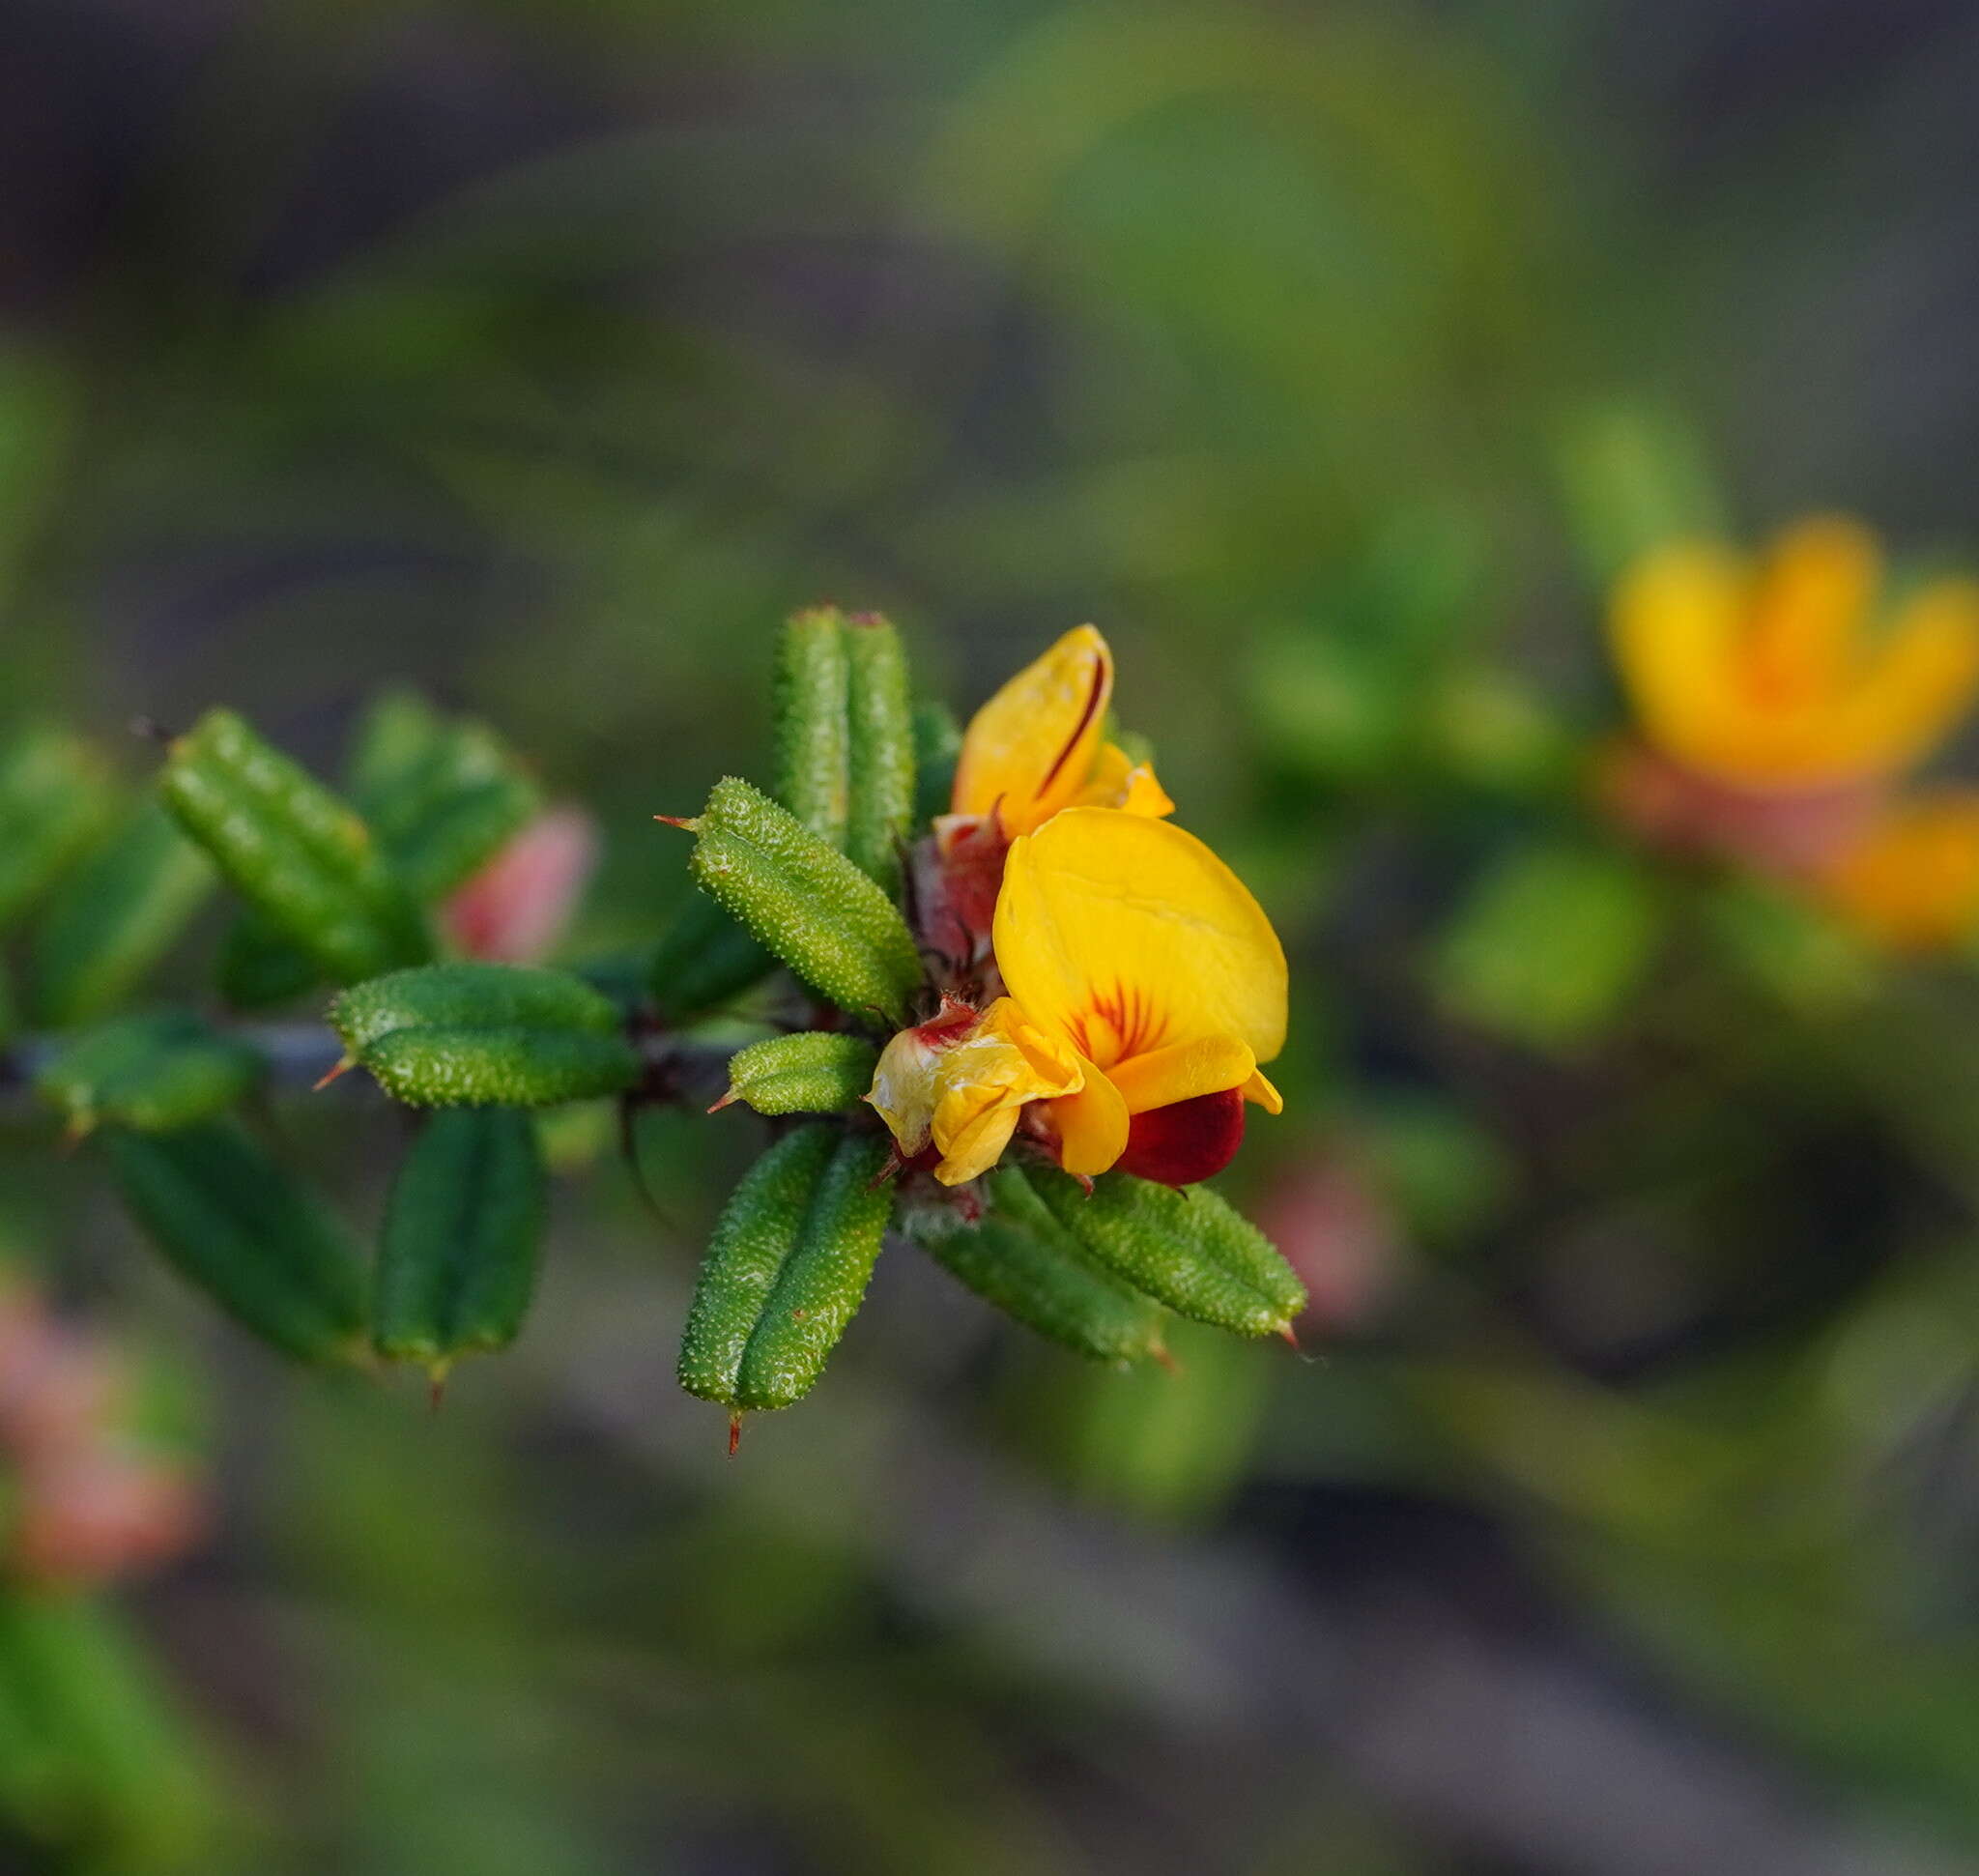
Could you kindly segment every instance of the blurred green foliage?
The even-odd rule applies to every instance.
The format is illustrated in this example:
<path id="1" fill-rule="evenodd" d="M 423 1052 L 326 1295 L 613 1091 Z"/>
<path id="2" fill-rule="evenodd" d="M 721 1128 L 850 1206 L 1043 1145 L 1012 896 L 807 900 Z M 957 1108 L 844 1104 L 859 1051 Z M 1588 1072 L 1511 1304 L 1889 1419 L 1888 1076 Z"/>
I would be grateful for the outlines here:
<path id="1" fill-rule="evenodd" d="M 688 889 L 678 848 L 650 826 L 762 750 L 770 622 L 815 600 L 885 608 L 907 628 L 927 694 L 969 699 L 1083 618 L 1112 637 L 1123 718 L 1154 740 L 1169 792 L 1268 903 L 1295 963 L 1285 1116 L 1256 1122 L 1230 1185 L 1267 1212 L 1331 1315 L 1302 1328 L 1309 1362 L 1183 1333 L 1174 1372 L 1096 1373 L 1014 1332 L 943 1276 L 890 1266 L 810 1414 L 758 1429 L 737 1464 L 670 1374 L 693 1263 L 758 1135 L 750 1115 L 643 1121 L 634 1141 L 653 1209 L 619 1173 L 604 1110 L 557 1116 L 552 1232 L 530 1333 L 426 1413 L 417 1388 L 280 1373 L 174 1288 L 24 1103 L 0 1112 L 0 1230 L 70 1303 L 168 1349 L 210 1413 L 222 1522 L 208 1552 L 115 1606 L 0 1598 L 0 1867 L 65 1872 L 1329 1870 L 1339 1874 L 1972 1867 L 1979 1400 L 1979 988 L 1964 964 L 1898 970 L 1770 889 L 1652 864 L 1590 812 L 1581 758 L 1618 720 L 1597 639 L 1602 584 L 1627 551 L 1680 521 L 1752 525 L 1841 501 L 1920 546 L 1969 543 L 1968 35 L 1907 16 L 1867 51 L 1839 9 L 1091 5 L 644 7 L 622 1 L 174 9 L 26 6 L 18 66 L 93 161 L 93 210 L 73 207 L 69 145 L 29 126 L 6 188 L 46 243 L 21 242 L 0 370 L 0 728 L 61 720 L 105 749 L 133 713 L 177 729 L 224 702 L 330 774 L 362 700 L 400 680 L 474 713 L 608 831 L 572 961 L 645 953 Z M 263 1119 L 368 1232 L 399 1140 L 381 1105 L 328 1095 Z M 109 859 L 110 802 L 153 765 L 134 741 L 53 849 L 0 838 L 0 907 Z M 82 748 L 41 732 L 0 769 L 0 810 Z M 1560 1733 L 1519 1723 L 1531 1680 L 1558 1691 Z M 35 957 L 32 924 L 9 930 L 0 998 Z M 216 943 L 189 880 L 158 896 Z M 90 989 L 29 987 L 72 1015 Z"/>

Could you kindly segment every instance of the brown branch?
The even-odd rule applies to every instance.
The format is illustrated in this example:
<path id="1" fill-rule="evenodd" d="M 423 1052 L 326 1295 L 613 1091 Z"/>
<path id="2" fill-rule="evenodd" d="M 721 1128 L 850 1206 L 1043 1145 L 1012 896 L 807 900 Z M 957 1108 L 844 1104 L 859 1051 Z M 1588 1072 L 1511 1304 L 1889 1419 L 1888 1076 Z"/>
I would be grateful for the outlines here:
<path id="1" fill-rule="evenodd" d="M 268 1064 L 268 1085 L 276 1090 L 305 1091 L 316 1086 L 343 1058 L 342 1043 L 327 1025 L 305 1019 L 220 1025 L 224 1034 L 254 1049 Z M 730 1044 L 712 1044 L 669 1032 L 648 1031 L 636 1038 L 646 1072 L 641 1090 L 650 1099 L 704 1097 L 726 1086 L 726 1065 L 733 1051 Z M 29 1106 L 35 1075 L 72 1039 L 62 1034 L 30 1034 L 0 1048 L 0 1115 Z M 331 1085 L 349 1085 L 348 1077 Z"/>

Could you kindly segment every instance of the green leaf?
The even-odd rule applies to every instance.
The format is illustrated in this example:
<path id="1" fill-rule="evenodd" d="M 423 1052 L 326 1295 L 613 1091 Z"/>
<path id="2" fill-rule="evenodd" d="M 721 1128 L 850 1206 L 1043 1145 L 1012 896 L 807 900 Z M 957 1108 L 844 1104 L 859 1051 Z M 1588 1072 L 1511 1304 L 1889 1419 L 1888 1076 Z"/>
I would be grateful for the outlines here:
<path id="1" fill-rule="evenodd" d="M 266 743 L 236 713 L 215 709 L 172 744 L 159 783 L 163 800 L 188 834 L 210 852 L 230 883 L 335 982 L 350 983 L 397 966 L 420 963 L 430 955 L 431 941 L 410 898 L 358 813 L 303 770 Z"/>
<path id="2" fill-rule="evenodd" d="M 472 962 L 422 966 L 376 977 L 343 991 L 331 1002 L 328 1019 L 353 1055 L 392 1030 L 426 1027 L 510 1027 L 608 1037 L 619 1033 L 620 1015 L 612 1001 L 573 973 L 554 968 Z"/>
<path id="3" fill-rule="evenodd" d="M 415 902 L 430 906 L 466 881 L 542 808 L 540 793 L 493 732 L 475 721 L 445 719 L 412 690 L 392 690 L 373 702 L 356 735 L 345 773 L 352 802 L 364 819 L 385 857 Z M 234 924 L 223 942 L 220 967 L 221 991 L 237 1008 L 258 1009 L 291 1000 L 322 980 L 317 965 L 251 910 Z"/>
<path id="4" fill-rule="evenodd" d="M 382 1356 L 418 1362 L 440 1373 L 460 1354 L 504 1348 L 520 1330 L 532 1297 L 546 1215 L 548 1182 L 533 1119 L 511 1109 L 445 1111 L 428 1120 L 398 1172 L 386 1213 L 374 1281 L 373 1341 Z"/>
<path id="5" fill-rule="evenodd" d="M 876 1135 L 847 1135 L 825 1123 L 812 1123 L 783 1138 L 747 1173 L 726 1207 L 701 1271 L 683 1340 L 679 1365 L 680 1385 L 690 1394 L 739 1409 L 774 1409 L 789 1405 L 809 1391 L 863 1298 L 892 1207 L 892 1193 L 875 1183 L 887 1158 L 886 1142 Z"/>
<path id="6" fill-rule="evenodd" d="M 464 719 L 438 725 L 420 756 L 393 771 L 388 782 L 353 792 L 386 854 L 416 901 L 431 905 L 464 883 L 542 808 L 542 796 L 489 728 Z"/>
<path id="7" fill-rule="evenodd" d="M 891 900 L 863 873 L 749 784 L 732 777 L 717 782 L 703 816 L 687 824 L 697 835 L 691 866 L 698 883 L 736 917 L 812 989 L 853 1014 L 877 1015 L 896 1025 L 903 1023 L 923 972 L 912 936 Z"/>
<path id="8" fill-rule="evenodd" d="M 1646 553 L 1680 539 L 1723 538 L 1726 508 L 1710 455 L 1698 432 L 1678 411 L 1663 405 L 1617 400 L 1574 410 L 1557 426 L 1555 455 L 1565 507 L 1586 574 L 1594 587 L 1604 590 L 1630 563 Z"/>
<path id="9" fill-rule="evenodd" d="M 735 999 L 777 968 L 778 959 L 718 903 L 697 890 L 683 906 L 655 951 L 648 969 L 648 986 L 664 1019 L 679 1025 Z"/>
<path id="10" fill-rule="evenodd" d="M 357 1252 L 343 1224 L 312 1191 L 277 1165 L 233 1122 L 219 1120 L 158 1136 L 110 1128 L 100 1134 L 127 1206 L 175 1266 L 244 1326 L 277 1348 L 306 1362 L 345 1359 L 357 1351 L 363 1324 L 363 1287 Z"/>
<path id="11" fill-rule="evenodd" d="M 110 777 L 100 754 L 81 738 L 51 729 L 32 728 L 16 734 L 0 752 L 0 932 L 14 924 L 97 837 L 108 814 L 111 795 Z"/>
<path id="12" fill-rule="evenodd" d="M 1023 1325 L 1091 1360 L 1124 1365 L 1165 1354 L 1166 1312 L 1098 1266 L 1013 1169 L 1004 1169 L 988 1180 L 992 1208 L 975 1225 L 964 1223 L 953 1209 L 920 1212 L 907 1221 L 909 1234 L 962 1284 Z"/>
<path id="13" fill-rule="evenodd" d="M 13 1825 L 51 1824 L 69 1848 L 87 1843 L 85 1865 L 93 1869 L 165 1872 L 208 1865 L 218 1807 L 189 1719 L 164 1696 L 142 1639 L 100 1598 L 0 1593 L 0 1805 Z M 67 1854 L 34 1867 L 72 1866 Z"/>
<path id="14" fill-rule="evenodd" d="M 1303 1284 L 1262 1233 L 1207 1186 L 1175 1189 L 1114 1172 L 1096 1180 L 1089 1196 L 1073 1177 L 1047 1168 L 1033 1175 L 1033 1188 L 1059 1225 L 1095 1260 L 1120 1280 L 1185 1316 L 1245 1335 L 1283 1334 L 1307 1302 Z"/>
<path id="15" fill-rule="evenodd" d="M 1543 1051 L 1565 1051 L 1590 1041 L 1614 1020 L 1646 972 L 1664 929 L 1663 905 L 1649 875 L 1631 857 L 1616 851 L 1563 843 L 1521 849 L 1486 875 L 1440 940 L 1430 963 L 1430 983 L 1444 1008 L 1478 1026 Z"/>
<path id="16" fill-rule="evenodd" d="M 169 1011 L 123 1018 L 78 1035 L 39 1069 L 34 1082 L 38 1097 L 67 1116 L 72 1132 L 80 1133 L 107 1123 L 150 1133 L 169 1131 L 210 1119 L 233 1108 L 249 1093 L 266 1069 L 262 1056 L 253 1048 L 219 1033 L 187 1011 Z"/>
<path id="17" fill-rule="evenodd" d="M 641 1066 L 636 1052 L 621 1038 L 500 1028 L 434 1026 L 394 1031 L 366 1046 L 358 1060 L 389 1095 L 414 1107 L 537 1107 L 620 1094 L 638 1080 Z"/>
<path id="18" fill-rule="evenodd" d="M 201 851 L 188 842 L 157 801 L 144 801 L 100 850 L 73 871 L 59 888 L 35 935 L 31 955 L 31 1002 L 39 1022 L 58 1028 L 94 1020 L 117 1005 L 179 938 L 215 885 L 213 867 Z"/>
<path id="19" fill-rule="evenodd" d="M 729 1063 L 730 1087 L 720 1107 L 737 1101 L 767 1116 L 798 1112 L 830 1113 L 853 1111 L 870 1089 L 879 1054 L 875 1045 L 860 1037 L 819 1031 L 771 1037 L 740 1050 Z"/>
<path id="20" fill-rule="evenodd" d="M 402 685 L 385 690 L 370 701 L 353 734 L 343 772 L 351 800 L 366 815 L 402 791 L 409 778 L 416 774 L 445 729 L 445 719 L 420 693 Z"/>
<path id="21" fill-rule="evenodd" d="M 778 641 L 773 690 L 773 732 L 777 798 L 819 840 L 840 851 L 846 847 L 850 806 L 849 671 L 844 616 L 835 608 L 821 608 L 796 614 L 786 622 Z"/>
<path id="22" fill-rule="evenodd" d="M 961 750 L 962 731 L 953 712 L 943 703 L 923 701 L 913 706 L 911 725 L 914 741 L 917 783 L 914 816 L 918 825 L 950 811 L 954 774 Z"/>
<path id="23" fill-rule="evenodd" d="M 915 798 L 916 761 L 906 661 L 897 629 L 879 615 L 864 614 L 847 620 L 844 633 L 849 672 L 849 759 L 850 803 L 846 848 L 848 856 L 891 896 L 899 890 L 902 853 L 912 827 Z"/>
<path id="24" fill-rule="evenodd" d="M 397 972 L 355 986 L 333 1000 L 329 1018 L 345 1045 L 349 1060 L 367 1069 L 387 1091 L 409 1105 L 531 1107 L 621 1092 L 639 1078 L 640 1058 L 619 1031 L 620 1016 L 610 1000 L 570 973 L 543 968 L 481 964 L 448 964 Z"/>
<path id="25" fill-rule="evenodd" d="M 318 987 L 323 980 L 316 963 L 289 940 L 282 931 L 254 909 L 245 908 L 233 920 L 222 937 L 218 966 L 218 982 L 222 996 L 236 1010 L 259 1010 L 290 1001 Z"/>

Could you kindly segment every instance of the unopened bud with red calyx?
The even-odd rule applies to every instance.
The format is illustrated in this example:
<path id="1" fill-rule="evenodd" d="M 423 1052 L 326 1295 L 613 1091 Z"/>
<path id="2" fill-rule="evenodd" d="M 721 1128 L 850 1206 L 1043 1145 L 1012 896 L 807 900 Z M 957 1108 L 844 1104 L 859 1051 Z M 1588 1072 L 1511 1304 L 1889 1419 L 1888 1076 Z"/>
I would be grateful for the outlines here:
<path id="1" fill-rule="evenodd" d="M 897 1032 L 882 1051 L 866 1099 L 893 1132 L 901 1161 L 911 1165 L 930 1150 L 937 1092 L 937 1072 L 942 1055 L 974 1030 L 980 1013 L 973 1006 L 945 995 L 938 1015 L 928 1023 Z"/>
<path id="2" fill-rule="evenodd" d="M 1850 847 L 1875 819 L 1889 786 L 1879 777 L 1797 790 L 1747 789 L 1684 768 L 1645 744 L 1630 739 L 1612 744 L 1597 760 L 1592 783 L 1600 805 L 1612 818 L 1649 844 L 1675 853 L 1727 860 L 1777 877 L 1803 877 L 1817 872 Z"/>
<path id="3" fill-rule="evenodd" d="M 185 1550 L 195 1541 L 204 1523 L 201 1494 L 184 1469 L 135 1444 L 127 1431 L 130 1376 L 127 1360 L 100 1338 L 58 1321 L 31 1286 L 16 1282 L 0 1294 L 0 1453 L 14 1474 L 10 1523 L 0 1538 L 0 1567 L 42 1585 L 78 1587 L 155 1566 Z"/>
<path id="4" fill-rule="evenodd" d="M 11 1564 L 22 1575 L 40 1583 L 82 1586 L 158 1567 L 184 1553 L 200 1538 L 206 1523 L 203 1497 L 186 1474 L 165 1463 L 111 1447 L 78 1455 L 69 1462 L 27 1469 L 11 1547 Z"/>
<path id="5" fill-rule="evenodd" d="M 922 937 L 932 949 L 962 966 L 989 955 L 995 907 L 1010 841 L 994 810 L 985 817 L 947 815 L 936 819 L 924 874 L 930 885 L 921 909 L 924 914 Z"/>
<path id="6" fill-rule="evenodd" d="M 580 809 L 565 807 L 546 812 L 518 832 L 445 904 L 442 922 L 454 946 L 467 957 L 487 962 L 528 964 L 548 957 L 563 935 L 597 863 L 599 843 L 593 819 Z"/>
<path id="7" fill-rule="evenodd" d="M 1260 1226 L 1305 1283 L 1309 1296 L 1307 1321 L 1331 1330 L 1365 1328 L 1401 1284 L 1407 1253 L 1401 1227 L 1390 1204 L 1362 1164 L 1350 1152 L 1334 1150 L 1311 1164 L 1288 1169 L 1270 1189 L 1257 1220 Z"/>
<path id="8" fill-rule="evenodd" d="M 111 1423 L 121 1402 L 126 1377 L 115 1352 L 57 1322 L 34 1293 L 22 1287 L 0 1296 L 0 1446 L 23 1459 L 44 1453 L 72 1451 L 100 1436 Z"/>

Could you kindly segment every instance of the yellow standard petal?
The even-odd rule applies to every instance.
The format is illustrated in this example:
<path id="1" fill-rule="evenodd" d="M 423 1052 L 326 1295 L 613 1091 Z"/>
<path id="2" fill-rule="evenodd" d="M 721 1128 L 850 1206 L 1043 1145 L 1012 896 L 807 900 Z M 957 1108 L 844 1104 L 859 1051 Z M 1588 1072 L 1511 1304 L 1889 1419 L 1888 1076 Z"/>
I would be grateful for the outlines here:
<path id="1" fill-rule="evenodd" d="M 1747 692 L 1758 707 L 1777 709 L 1825 704 L 1836 697 L 1851 674 L 1882 571 L 1882 557 L 1876 536 L 1858 522 L 1845 516 L 1825 515 L 1808 518 L 1783 531 L 1774 540 L 1754 590 L 1740 649 L 1740 670 Z"/>
<path id="2" fill-rule="evenodd" d="M 1687 542 L 1657 550 L 1629 568 L 1618 583 L 1610 610 L 1610 637 L 1618 669 L 1644 736 L 1678 764 L 1715 773 L 1728 746 L 1737 743 L 1738 706 L 1732 692 L 1732 666 L 1748 592 L 1748 571 L 1741 559 L 1709 544 Z"/>
<path id="3" fill-rule="evenodd" d="M 1107 1073 L 1127 1058 L 1204 1040 L 1235 1039 L 1258 1061 L 1271 1061 L 1283 1047 L 1288 977 L 1282 948 L 1267 917 L 1243 883 L 1201 841 L 1166 822 L 1108 809 L 1076 807 L 1012 846 L 994 919 L 994 953 L 1006 986 L 1035 1025 L 1068 1039 L 1079 1053 Z"/>
<path id="4" fill-rule="evenodd" d="M 1085 1072 L 1075 1052 L 1031 1023 L 1016 1002 L 1006 996 L 991 1004 L 968 1035 L 941 1053 L 935 1065 L 932 1138 L 942 1157 L 934 1175 L 942 1184 L 956 1185 L 976 1177 L 995 1165 L 1009 1141 L 1025 1103 L 1075 1094 L 1085 1082 Z"/>
<path id="5" fill-rule="evenodd" d="M 1176 1043 L 1119 1061 L 1107 1072 L 1130 1115 L 1246 1085 L 1255 1071 L 1255 1057 L 1250 1048 L 1233 1036 L 1216 1035 Z"/>
<path id="6" fill-rule="evenodd" d="M 1073 801 L 1086 785 L 1101 746 L 1113 678 L 1112 657 L 1104 640 L 1094 626 L 1083 625 L 1064 635 L 1047 653 L 1009 680 L 976 713 L 965 734 L 954 784 L 951 809 L 958 815 L 986 817 L 994 811 L 1007 834 L 1027 833 Z"/>

